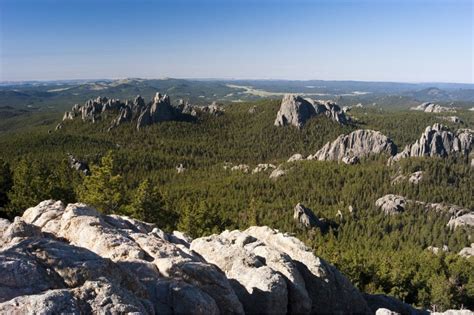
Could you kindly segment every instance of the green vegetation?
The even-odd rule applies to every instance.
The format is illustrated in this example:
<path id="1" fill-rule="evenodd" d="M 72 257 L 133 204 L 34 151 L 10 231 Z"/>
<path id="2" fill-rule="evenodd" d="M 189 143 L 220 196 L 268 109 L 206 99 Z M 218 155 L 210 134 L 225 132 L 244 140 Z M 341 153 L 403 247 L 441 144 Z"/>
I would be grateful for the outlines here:
<path id="1" fill-rule="evenodd" d="M 270 180 L 267 173 L 248 174 L 223 168 L 225 162 L 255 166 L 259 163 L 282 164 L 294 153 L 311 154 L 339 135 L 360 128 L 379 130 L 391 137 L 400 148 L 418 138 L 426 126 L 439 122 L 455 127 L 437 118 L 440 114 L 400 111 L 387 113 L 378 109 L 354 109 L 351 113 L 357 120 L 357 125 L 342 127 L 322 117 L 313 119 L 302 129 L 273 127 L 273 121 L 279 106 L 279 101 L 265 100 L 252 103 L 238 103 L 227 106 L 225 114 L 218 117 L 203 115 L 195 122 L 166 122 L 151 126 L 139 132 L 131 125 L 125 124 L 109 132 L 105 131 L 110 124 L 108 119 L 92 125 L 77 120 L 65 122 L 63 130 L 50 132 L 62 116 L 57 115 L 55 123 L 49 118 L 32 126 L 27 126 L 29 121 L 38 117 L 25 116 L 22 129 L 18 116 L 18 132 L 1 134 L 0 144 L 0 208 L 5 207 L 4 215 L 10 218 L 45 199 L 60 199 L 66 202 L 81 201 L 89 204 L 106 213 L 126 214 L 158 225 L 168 231 L 179 229 L 194 237 L 219 232 L 225 229 L 243 229 L 254 224 L 265 225 L 294 234 L 314 249 L 315 253 L 338 267 L 363 292 L 389 294 L 420 307 L 441 309 L 467 307 L 474 308 L 474 261 L 460 257 L 455 253 L 472 242 L 473 231 L 461 229 L 450 231 L 446 226 L 450 216 L 445 213 L 426 211 L 418 206 L 409 206 L 406 212 L 396 216 L 384 216 L 374 205 L 376 199 L 388 193 L 400 194 L 414 200 L 450 203 L 473 209 L 473 172 L 467 160 L 460 157 L 445 159 L 407 159 L 392 167 L 386 167 L 386 156 L 370 157 L 358 165 L 347 165 L 330 162 L 304 161 L 283 165 L 288 174 L 276 180 Z M 297 227 L 292 217 L 296 202 L 302 202 L 319 216 L 338 223 L 323 235 L 317 230 L 304 230 Z M 408 174 L 420 170 L 425 172 L 424 180 L 417 186 L 404 182 L 392 186 L 391 181 L 398 172 Z M 88 178 L 68 167 L 67 152 L 90 163 L 92 174 Z M 474 113 L 463 111 L 458 114 L 465 123 L 461 127 L 474 127 Z M 436 255 L 425 249 L 429 246 L 441 247 L 446 244 L 451 251 Z M 180 162 L 187 169 L 179 175 L 175 168 Z M 247 110 L 256 104 L 258 111 L 250 115 Z M 336 218 L 338 209 L 343 213 L 342 219 Z M 351 214 L 348 206 L 354 207 L 357 211 Z"/>

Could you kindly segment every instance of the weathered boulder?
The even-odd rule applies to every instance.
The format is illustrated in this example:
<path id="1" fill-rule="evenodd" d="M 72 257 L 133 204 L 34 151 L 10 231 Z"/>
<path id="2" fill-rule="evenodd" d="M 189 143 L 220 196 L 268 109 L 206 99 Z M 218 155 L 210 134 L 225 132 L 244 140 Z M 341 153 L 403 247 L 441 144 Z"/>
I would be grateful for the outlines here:
<path id="1" fill-rule="evenodd" d="M 388 194 L 378 199 L 375 203 L 376 207 L 381 208 L 385 214 L 390 215 L 397 214 L 401 212 L 405 211 L 405 207 L 407 202 L 405 198 L 401 196 L 392 194 Z"/>
<path id="2" fill-rule="evenodd" d="M 403 151 L 389 159 L 389 164 L 408 157 L 445 157 L 454 154 L 469 154 L 471 151 L 473 140 L 472 130 L 468 129 L 461 129 L 454 133 L 450 131 L 443 125 L 436 123 L 432 126 L 428 126 L 418 140 L 412 144 L 406 146 Z"/>
<path id="3" fill-rule="evenodd" d="M 292 125 L 300 129 L 305 124 L 307 120 L 314 116 L 322 114 L 326 115 L 330 119 L 341 124 L 347 124 L 348 120 L 344 113 L 338 105 L 329 101 L 315 101 L 311 99 L 306 99 L 294 94 L 285 94 L 282 100 L 281 105 L 274 123 L 275 126 L 281 126 Z"/>
<path id="4" fill-rule="evenodd" d="M 359 129 L 347 135 L 340 135 L 335 141 L 326 143 L 323 147 L 314 154 L 309 156 L 307 160 L 323 160 L 342 161 L 343 159 L 348 163 L 354 163 L 359 159 L 374 154 L 386 154 L 391 155 L 395 154 L 397 149 L 395 144 L 387 137 L 378 131 Z"/>

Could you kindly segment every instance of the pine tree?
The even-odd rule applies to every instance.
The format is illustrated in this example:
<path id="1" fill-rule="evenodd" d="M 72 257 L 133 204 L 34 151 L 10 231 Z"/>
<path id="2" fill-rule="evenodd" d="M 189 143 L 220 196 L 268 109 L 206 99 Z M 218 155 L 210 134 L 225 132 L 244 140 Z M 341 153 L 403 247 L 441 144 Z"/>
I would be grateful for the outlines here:
<path id="1" fill-rule="evenodd" d="M 115 174 L 114 171 L 114 162 L 112 152 L 110 151 L 102 158 L 100 167 L 95 165 L 91 167 L 91 175 L 84 178 L 83 184 L 79 186 L 76 193 L 79 201 L 85 203 L 94 207 L 105 214 L 118 213 L 124 205 L 125 191 L 121 175 Z"/>
<path id="2" fill-rule="evenodd" d="M 170 230 L 175 225 L 176 215 L 172 212 L 165 209 L 162 195 L 157 186 L 152 185 L 148 179 L 142 181 L 138 188 L 134 190 L 131 203 L 127 207 L 127 213 L 137 219 L 151 223 L 157 224 L 161 229 Z"/>
<path id="3" fill-rule="evenodd" d="M 22 159 L 14 169 L 13 176 L 13 185 L 11 190 L 8 194 L 8 198 L 10 199 L 10 203 L 8 211 L 10 216 L 20 215 L 24 209 L 36 205 L 36 204 L 45 199 L 50 199 L 50 183 L 48 179 L 49 175 L 47 169 L 36 161 L 27 161 L 26 159 Z"/>
<path id="4" fill-rule="evenodd" d="M 7 193 L 11 190 L 13 183 L 12 173 L 10 169 L 10 167 L 8 163 L 0 159 L 0 208 L 5 207 L 9 200 Z"/>

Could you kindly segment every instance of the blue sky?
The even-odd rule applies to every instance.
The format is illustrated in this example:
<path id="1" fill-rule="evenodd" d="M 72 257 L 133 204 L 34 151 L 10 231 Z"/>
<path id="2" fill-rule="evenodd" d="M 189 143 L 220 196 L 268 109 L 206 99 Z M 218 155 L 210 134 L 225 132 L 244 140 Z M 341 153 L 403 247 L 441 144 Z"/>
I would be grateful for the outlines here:
<path id="1" fill-rule="evenodd" d="M 473 1 L 469 0 L 398 0 L 361 1 L 349 0 L 322 1 L 282 0 L 176 0 L 172 1 L 116 0 L 0 0 L 0 80 L 37 80 L 141 77 L 146 78 L 176 77 L 185 78 L 312 79 L 421 82 L 474 82 Z"/>

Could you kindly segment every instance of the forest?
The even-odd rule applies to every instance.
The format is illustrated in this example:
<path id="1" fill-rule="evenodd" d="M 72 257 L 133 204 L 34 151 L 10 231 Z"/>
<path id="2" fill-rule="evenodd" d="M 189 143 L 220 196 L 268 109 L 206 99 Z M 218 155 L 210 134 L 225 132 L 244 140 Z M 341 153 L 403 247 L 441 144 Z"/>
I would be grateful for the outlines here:
<path id="1" fill-rule="evenodd" d="M 417 201 L 452 204 L 474 210 L 473 174 L 470 159 L 459 155 L 446 158 L 411 158 L 387 167 L 387 155 L 371 156 L 354 165 L 322 161 L 285 162 L 296 152 L 308 156 L 338 136 L 361 128 L 378 130 L 392 139 L 399 149 L 416 140 L 427 126 L 440 121 L 453 130 L 474 127 L 474 112 L 461 109 L 457 114 L 463 121 L 462 126 L 440 119 L 441 114 L 388 109 L 376 106 L 353 109 L 350 114 L 354 124 L 342 126 L 323 117 L 312 118 L 302 129 L 272 126 L 280 104 L 277 99 L 225 104 L 225 113 L 218 117 L 202 113 L 192 122 L 174 121 L 159 123 L 137 131 L 132 124 L 126 124 L 107 132 L 113 114 L 94 124 L 83 122 L 79 119 L 64 122 L 63 129 L 54 130 L 62 116 L 56 112 L 17 116 L 0 125 L 0 216 L 11 219 L 44 199 L 61 200 L 66 203 L 83 202 L 93 206 L 105 213 L 116 213 L 155 223 L 166 231 L 181 230 L 194 237 L 220 232 L 226 229 L 244 229 L 253 225 L 266 225 L 297 236 L 313 249 L 316 254 L 336 266 L 363 292 L 389 294 L 417 307 L 441 310 L 453 308 L 474 308 L 474 258 L 467 259 L 456 254 L 463 248 L 472 244 L 474 235 L 472 229 L 462 228 L 451 230 L 446 225 L 450 217 L 447 213 L 426 210 L 420 206 L 410 204 L 402 214 L 387 216 L 375 206 L 375 201 L 386 194 L 398 194 Z M 300 228 L 293 219 L 293 208 L 299 202 L 312 209 L 318 217 L 332 222 L 329 231 Z M 269 172 L 246 173 L 225 168 L 230 165 L 247 164 L 252 169 L 259 163 L 271 163 L 287 171 L 286 175 L 276 179 L 269 179 Z M 406 182 L 391 183 L 398 174 L 408 174 L 421 170 L 425 173 L 423 180 L 417 185 Z M 87 176 L 70 167 L 68 153 L 90 165 L 91 176 Z M 430 246 L 441 248 L 445 245 L 450 249 L 436 254 L 426 249 Z M 15 132 L 1 131 L 4 124 L 14 127 Z M 183 164 L 184 172 L 177 173 L 176 166 Z M 255 113 L 248 112 L 255 105 Z"/>

